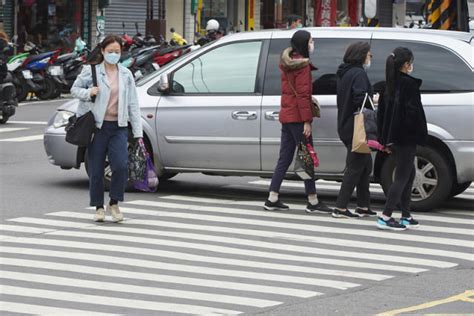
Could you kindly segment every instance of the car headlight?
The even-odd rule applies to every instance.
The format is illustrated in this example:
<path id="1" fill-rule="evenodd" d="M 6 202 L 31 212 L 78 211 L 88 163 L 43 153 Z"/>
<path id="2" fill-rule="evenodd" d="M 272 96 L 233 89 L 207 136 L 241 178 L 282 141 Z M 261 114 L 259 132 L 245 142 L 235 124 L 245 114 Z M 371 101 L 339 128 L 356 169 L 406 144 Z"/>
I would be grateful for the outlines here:
<path id="1" fill-rule="evenodd" d="M 68 121 L 70 117 L 71 117 L 76 114 L 75 113 L 68 111 L 58 111 L 55 116 L 54 118 L 53 125 L 55 128 L 59 128 L 67 125 L 69 121 Z"/>

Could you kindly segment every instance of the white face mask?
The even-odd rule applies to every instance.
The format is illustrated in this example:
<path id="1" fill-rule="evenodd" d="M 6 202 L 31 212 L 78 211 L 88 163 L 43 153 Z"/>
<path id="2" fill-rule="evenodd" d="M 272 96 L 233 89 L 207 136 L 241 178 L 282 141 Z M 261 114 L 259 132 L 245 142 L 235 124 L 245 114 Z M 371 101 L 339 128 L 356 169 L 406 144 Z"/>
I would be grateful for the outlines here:
<path id="1" fill-rule="evenodd" d="M 308 50 L 310 54 L 314 52 L 314 43 L 309 43 L 308 46 Z"/>
<path id="2" fill-rule="evenodd" d="M 411 74 L 413 72 L 414 68 L 414 67 L 412 63 L 410 66 L 411 67 L 407 69 L 407 74 Z"/>
<path id="3" fill-rule="evenodd" d="M 363 65 L 363 67 L 366 71 L 367 70 L 371 67 L 371 60 L 369 60 L 368 63 Z"/>

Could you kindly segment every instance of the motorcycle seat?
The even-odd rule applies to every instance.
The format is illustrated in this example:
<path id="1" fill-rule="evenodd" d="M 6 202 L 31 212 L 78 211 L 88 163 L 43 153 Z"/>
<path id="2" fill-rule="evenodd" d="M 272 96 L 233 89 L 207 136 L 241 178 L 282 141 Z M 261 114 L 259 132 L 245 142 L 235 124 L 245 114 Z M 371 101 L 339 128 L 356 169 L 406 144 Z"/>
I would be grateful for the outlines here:
<path id="1" fill-rule="evenodd" d="M 60 63 L 65 62 L 76 57 L 76 54 L 74 53 L 68 53 L 66 54 L 60 55 L 57 59 L 56 61 Z"/>

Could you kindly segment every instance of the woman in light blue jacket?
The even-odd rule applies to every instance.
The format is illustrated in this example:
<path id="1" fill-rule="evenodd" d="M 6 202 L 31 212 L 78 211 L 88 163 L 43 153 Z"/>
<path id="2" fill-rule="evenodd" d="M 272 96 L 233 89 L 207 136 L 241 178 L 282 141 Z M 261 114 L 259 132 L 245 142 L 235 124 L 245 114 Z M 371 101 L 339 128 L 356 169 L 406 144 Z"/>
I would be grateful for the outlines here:
<path id="1" fill-rule="evenodd" d="M 141 138 L 143 134 L 142 129 L 141 116 L 134 79 L 130 71 L 126 68 L 118 64 L 122 48 L 121 38 L 110 34 L 100 43 L 101 53 L 98 65 L 85 66 L 71 88 L 71 94 L 80 100 L 77 115 L 81 116 L 90 110 L 94 114 L 97 130 L 92 141 L 87 148 L 88 156 L 88 165 L 90 200 L 90 206 L 96 206 L 95 221 L 101 222 L 105 220 L 104 197 L 104 173 L 106 156 L 108 157 L 112 174 L 110 189 L 110 201 L 107 208 L 115 222 L 123 221 L 123 216 L 118 206 L 118 201 L 123 201 L 128 175 L 128 151 L 127 147 L 128 133 L 128 123 L 130 122 L 134 139 Z M 97 86 L 93 86 L 92 71 L 91 67 L 95 67 L 97 80 Z M 91 101 L 95 96 L 95 102 Z"/>

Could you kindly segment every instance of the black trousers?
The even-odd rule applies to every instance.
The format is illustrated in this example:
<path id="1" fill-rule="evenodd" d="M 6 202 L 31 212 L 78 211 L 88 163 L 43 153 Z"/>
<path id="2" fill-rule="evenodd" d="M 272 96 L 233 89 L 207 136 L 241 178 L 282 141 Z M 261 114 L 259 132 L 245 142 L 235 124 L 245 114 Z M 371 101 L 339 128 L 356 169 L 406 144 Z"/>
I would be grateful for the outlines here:
<path id="1" fill-rule="evenodd" d="M 270 187 L 270 191 L 279 192 L 283 180 L 287 171 L 293 160 L 297 144 L 304 140 L 303 129 L 304 131 L 304 123 L 283 123 L 281 131 L 281 140 L 279 157 L 272 179 Z M 316 194 L 316 190 L 315 181 L 311 180 L 305 180 L 304 182 L 306 195 Z M 308 141 L 313 144 L 312 136 L 310 136 Z"/>
<path id="2" fill-rule="evenodd" d="M 351 145 L 347 146 L 346 167 L 338 197 L 336 203 L 336 208 L 342 209 L 346 209 L 355 187 L 357 187 L 357 206 L 370 208 L 370 193 L 369 189 L 370 181 L 370 177 L 372 170 L 372 158 L 371 154 L 367 154 L 355 153 L 351 151 L 352 147 Z"/>
<path id="3" fill-rule="evenodd" d="M 399 206 L 402 212 L 402 217 L 410 217 L 410 202 L 413 182 L 415 177 L 414 159 L 416 154 L 416 144 L 410 144 L 406 145 L 395 145 L 392 152 L 395 154 L 396 162 L 395 179 L 389 190 L 383 214 L 391 217 L 394 210 Z"/>

